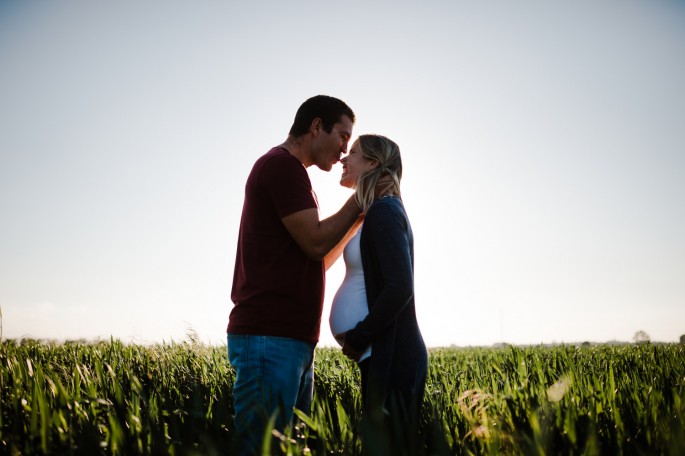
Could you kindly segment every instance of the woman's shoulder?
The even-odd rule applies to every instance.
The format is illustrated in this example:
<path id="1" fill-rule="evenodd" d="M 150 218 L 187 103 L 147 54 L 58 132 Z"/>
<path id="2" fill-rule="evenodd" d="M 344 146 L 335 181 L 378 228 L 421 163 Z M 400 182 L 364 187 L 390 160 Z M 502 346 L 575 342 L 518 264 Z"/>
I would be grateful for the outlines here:
<path id="1" fill-rule="evenodd" d="M 373 202 L 368 211 L 369 214 L 373 211 L 379 212 L 382 211 L 403 211 L 403 205 L 402 201 L 399 196 L 392 195 L 388 195 L 378 199 Z"/>
<path id="2" fill-rule="evenodd" d="M 406 214 L 404 207 L 400 198 L 396 196 L 386 196 L 377 200 L 372 204 L 367 212 L 365 219 L 365 222 L 372 221 L 375 219 L 385 219 L 395 217 L 399 217 L 406 218 Z"/>

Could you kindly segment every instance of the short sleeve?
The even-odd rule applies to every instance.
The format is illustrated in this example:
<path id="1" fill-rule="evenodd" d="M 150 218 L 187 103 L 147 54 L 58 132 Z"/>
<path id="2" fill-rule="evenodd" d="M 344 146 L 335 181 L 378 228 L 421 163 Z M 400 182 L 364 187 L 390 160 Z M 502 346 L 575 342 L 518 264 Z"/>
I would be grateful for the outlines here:
<path id="1" fill-rule="evenodd" d="M 274 155 L 266 162 L 260 174 L 260 183 L 274 205 L 277 213 L 282 218 L 299 211 L 307 209 L 319 208 L 306 169 L 297 158 L 293 157 L 289 152 L 285 151 L 281 154 Z"/>

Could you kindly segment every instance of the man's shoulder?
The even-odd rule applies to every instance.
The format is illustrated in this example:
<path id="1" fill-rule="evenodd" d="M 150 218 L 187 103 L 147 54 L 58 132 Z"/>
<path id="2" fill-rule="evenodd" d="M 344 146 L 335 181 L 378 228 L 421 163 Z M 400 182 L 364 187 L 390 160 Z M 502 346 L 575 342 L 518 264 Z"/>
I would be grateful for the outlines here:
<path id="1" fill-rule="evenodd" d="M 266 157 L 285 157 L 290 156 L 290 154 L 287 149 L 281 146 L 276 146 L 272 148 L 265 154 L 263 155 Z"/>
<path id="2" fill-rule="evenodd" d="M 297 158 L 292 155 L 288 150 L 281 147 L 274 147 L 262 156 L 256 161 L 248 178 L 247 183 L 247 187 L 254 190 L 261 189 L 265 189 L 273 196 L 280 194 L 284 196 L 292 197 L 293 193 L 305 194 L 308 199 L 311 195 L 311 183 L 306 169 Z"/>
<path id="3" fill-rule="evenodd" d="M 274 147 L 260 157 L 255 161 L 250 174 L 250 179 L 258 179 L 266 172 L 267 175 L 277 173 L 285 169 L 295 168 L 299 161 L 294 157 L 285 149 L 281 147 Z"/>
<path id="4" fill-rule="evenodd" d="M 272 166 L 281 168 L 282 167 L 289 167 L 298 168 L 300 164 L 299 160 L 290 154 L 287 149 L 279 146 L 276 146 L 260 157 L 258 158 L 253 167 L 253 171 L 261 171 L 263 168 Z"/>
<path id="5" fill-rule="evenodd" d="M 258 159 L 258 161 L 268 161 L 275 160 L 292 161 L 299 162 L 295 157 L 290 154 L 288 150 L 280 146 L 277 146 L 272 148 Z"/>

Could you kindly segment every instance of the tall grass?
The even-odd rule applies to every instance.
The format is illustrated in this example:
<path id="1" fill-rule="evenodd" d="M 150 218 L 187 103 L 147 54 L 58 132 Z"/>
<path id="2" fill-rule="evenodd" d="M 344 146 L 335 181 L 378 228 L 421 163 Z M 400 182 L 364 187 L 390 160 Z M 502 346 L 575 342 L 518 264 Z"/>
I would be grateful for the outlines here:
<path id="1" fill-rule="evenodd" d="M 573 346 L 488 349 L 431 349 L 421 438 L 402 447 L 405 454 L 685 454 L 685 345 L 643 345 L 580 347 Z M 175 454 L 226 454 L 233 440 L 232 395 L 233 372 L 226 360 L 225 347 L 209 347 L 194 343 L 151 346 L 127 345 L 114 340 L 92 344 L 74 343 L 56 344 L 8 341 L 0 343 L 0 454 Z M 336 349 L 317 348 L 315 398 L 311 414 L 298 413 L 298 424 L 283 434 L 274 431 L 276 440 L 267 439 L 276 454 L 362 454 L 360 435 L 365 432 L 356 367 Z"/>

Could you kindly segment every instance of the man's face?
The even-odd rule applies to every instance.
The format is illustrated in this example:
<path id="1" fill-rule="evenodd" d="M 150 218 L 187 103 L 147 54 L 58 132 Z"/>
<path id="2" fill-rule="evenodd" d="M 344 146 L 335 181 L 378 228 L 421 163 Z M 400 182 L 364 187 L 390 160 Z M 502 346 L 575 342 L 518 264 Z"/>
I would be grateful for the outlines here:
<path id="1" fill-rule="evenodd" d="M 353 123 L 348 116 L 343 115 L 338 123 L 334 124 L 330 133 L 326 133 L 322 128 L 316 142 L 316 150 L 315 163 L 322 171 L 330 171 L 334 165 L 340 160 L 342 154 L 346 153 L 348 144 L 352 134 Z"/>

